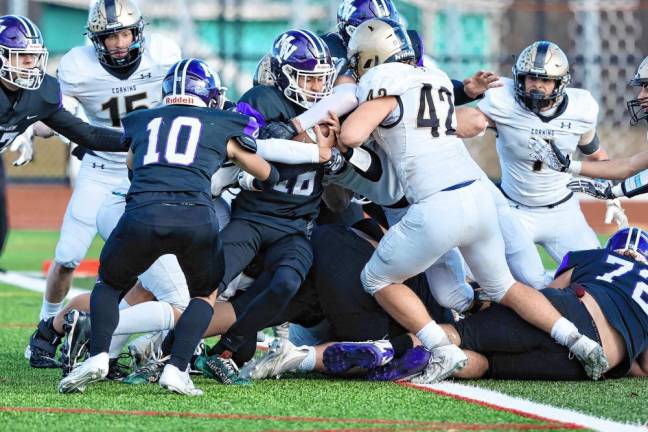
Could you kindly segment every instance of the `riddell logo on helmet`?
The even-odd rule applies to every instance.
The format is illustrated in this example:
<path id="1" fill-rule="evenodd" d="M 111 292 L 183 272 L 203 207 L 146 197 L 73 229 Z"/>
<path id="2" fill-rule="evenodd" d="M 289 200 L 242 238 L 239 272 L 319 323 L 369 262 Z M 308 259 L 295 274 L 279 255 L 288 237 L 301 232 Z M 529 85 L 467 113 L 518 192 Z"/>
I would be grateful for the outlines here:
<path id="1" fill-rule="evenodd" d="M 164 104 L 167 105 L 173 104 L 194 105 L 199 105 L 203 106 L 204 104 L 202 101 L 192 96 L 182 95 L 177 95 L 173 96 L 171 95 L 164 98 Z"/>

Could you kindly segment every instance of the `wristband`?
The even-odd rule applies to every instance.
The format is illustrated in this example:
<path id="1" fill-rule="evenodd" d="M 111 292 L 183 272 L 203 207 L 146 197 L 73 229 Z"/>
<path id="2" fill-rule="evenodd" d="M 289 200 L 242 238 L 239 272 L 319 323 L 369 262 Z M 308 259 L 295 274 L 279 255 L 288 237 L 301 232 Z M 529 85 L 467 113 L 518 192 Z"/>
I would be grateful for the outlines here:
<path id="1" fill-rule="evenodd" d="M 571 161 L 571 162 L 568 168 L 567 167 L 567 172 L 568 172 L 574 175 L 580 175 L 582 168 L 582 162 L 580 161 Z"/>

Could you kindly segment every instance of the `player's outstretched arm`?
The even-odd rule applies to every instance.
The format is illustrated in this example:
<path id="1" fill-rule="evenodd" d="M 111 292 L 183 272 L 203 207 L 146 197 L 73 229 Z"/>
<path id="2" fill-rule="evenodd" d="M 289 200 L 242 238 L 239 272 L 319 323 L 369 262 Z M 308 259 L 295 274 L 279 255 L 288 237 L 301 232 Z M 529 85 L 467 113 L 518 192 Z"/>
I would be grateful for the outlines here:
<path id="1" fill-rule="evenodd" d="M 121 140 L 121 132 L 116 130 L 93 126 L 83 121 L 66 110 L 61 108 L 42 121 L 53 130 L 69 139 L 69 140 L 89 149 L 97 151 L 122 152 L 126 152 L 128 149 Z"/>
<path id="2" fill-rule="evenodd" d="M 476 108 L 470 107 L 461 107 L 456 109 L 457 123 L 457 136 L 460 138 L 471 138 L 479 135 L 485 132 L 486 128 L 490 126 L 494 128 L 494 124 L 483 112 Z"/>
<path id="3" fill-rule="evenodd" d="M 349 116 L 342 125 L 338 139 L 339 145 L 353 148 L 358 147 L 369 138 L 371 134 L 398 105 L 397 99 L 391 95 L 385 97 L 381 97 L 364 102 L 354 111 Z"/>
<path id="4" fill-rule="evenodd" d="M 279 174 L 276 168 L 252 151 L 245 149 L 234 139 L 230 139 L 227 144 L 227 150 L 228 158 L 234 162 L 244 170 L 257 179 L 261 190 L 269 189 L 279 181 Z"/>

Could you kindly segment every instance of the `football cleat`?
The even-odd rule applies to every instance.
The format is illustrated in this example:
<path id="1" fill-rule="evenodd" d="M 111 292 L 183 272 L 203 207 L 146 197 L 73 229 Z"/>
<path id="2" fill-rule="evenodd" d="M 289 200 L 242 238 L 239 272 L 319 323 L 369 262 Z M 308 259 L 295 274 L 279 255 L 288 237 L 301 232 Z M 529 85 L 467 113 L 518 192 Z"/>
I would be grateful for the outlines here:
<path id="1" fill-rule="evenodd" d="M 158 355 L 153 358 L 145 365 L 139 368 L 138 368 L 125 378 L 122 382 L 126 384 L 136 385 L 152 383 L 157 383 L 164 367 L 170 358 L 170 356 L 160 358 Z"/>
<path id="2" fill-rule="evenodd" d="M 427 366 L 432 353 L 422 346 L 418 346 L 407 350 L 401 357 L 394 359 L 385 365 L 372 369 L 368 374 L 366 378 L 371 381 L 390 381 L 407 380 L 421 373 Z"/>
<path id="3" fill-rule="evenodd" d="M 468 359 L 464 352 L 455 345 L 450 344 L 438 347 L 433 349 L 427 365 L 421 374 L 414 377 L 409 381 L 418 384 L 431 384 L 439 382 L 449 377 L 455 372 L 466 366 Z"/>
<path id="4" fill-rule="evenodd" d="M 88 384 L 101 380 L 106 377 L 109 367 L 109 360 L 108 353 L 101 353 L 91 357 L 82 363 L 78 365 L 65 377 L 60 382 L 58 388 L 59 392 L 66 393 L 83 392 Z"/>
<path id="5" fill-rule="evenodd" d="M 239 370 L 234 361 L 230 358 L 225 358 L 218 355 L 209 356 L 205 353 L 197 357 L 194 363 L 195 368 L 203 373 L 203 375 L 209 378 L 214 379 L 226 385 L 242 385 L 249 384 L 250 381 L 239 376 Z"/>
<path id="6" fill-rule="evenodd" d="M 132 358 L 130 354 L 126 353 L 122 353 L 118 357 L 109 359 L 109 369 L 108 373 L 106 377 L 107 380 L 116 381 L 120 382 L 127 378 L 131 372 Z"/>
<path id="7" fill-rule="evenodd" d="M 164 368 L 159 380 L 160 386 L 172 392 L 184 395 L 193 396 L 203 396 L 203 391 L 195 387 L 191 379 L 187 370 L 181 372 L 178 368 L 171 364 L 167 364 Z"/>
<path id="8" fill-rule="evenodd" d="M 297 347 L 287 339 L 276 338 L 270 343 L 268 352 L 264 356 L 247 362 L 240 371 L 240 377 L 244 379 L 261 379 L 273 377 L 279 378 L 283 373 L 290 372 L 296 372 L 298 367 L 309 353 L 308 347 Z"/>
<path id="9" fill-rule="evenodd" d="M 145 366 L 151 358 L 152 359 L 154 354 L 158 352 L 160 348 L 165 335 L 164 331 L 157 331 L 159 332 L 147 333 L 133 340 L 128 346 L 128 351 L 132 358 L 133 362 L 132 367 L 137 368 Z"/>
<path id="10" fill-rule="evenodd" d="M 394 352 L 391 343 L 385 340 L 377 340 L 379 341 L 355 342 L 342 342 L 333 344 L 326 348 L 323 355 L 323 362 L 325 367 L 329 372 L 337 374 L 344 373 L 352 369 L 356 368 L 368 370 L 385 365 L 393 359 Z"/>
<path id="11" fill-rule="evenodd" d="M 63 378 L 79 363 L 85 359 L 88 353 L 91 328 L 90 317 L 88 313 L 73 309 L 65 314 L 63 327 L 65 334 L 65 338 L 61 350 L 60 362 L 63 370 Z"/>
<path id="12" fill-rule="evenodd" d="M 29 351 L 29 356 L 30 366 L 34 368 L 56 368 L 60 367 L 60 363 L 55 358 L 57 348 L 61 341 L 61 336 L 54 330 L 53 325 L 54 316 L 45 320 L 41 320 L 38 324 L 37 328 L 30 338 L 29 345 L 24 353 L 27 358 L 27 351 Z"/>
<path id="13" fill-rule="evenodd" d="M 593 380 L 598 380 L 608 368 L 608 360 L 600 345 L 586 336 L 582 335 L 569 347 L 570 352 L 580 361 L 589 377 Z"/>

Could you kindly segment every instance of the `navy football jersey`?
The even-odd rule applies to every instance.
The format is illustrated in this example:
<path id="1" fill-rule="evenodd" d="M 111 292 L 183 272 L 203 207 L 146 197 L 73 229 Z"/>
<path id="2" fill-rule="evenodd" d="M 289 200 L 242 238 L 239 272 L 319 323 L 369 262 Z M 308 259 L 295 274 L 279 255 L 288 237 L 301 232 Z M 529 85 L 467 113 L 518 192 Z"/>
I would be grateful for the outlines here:
<path id="1" fill-rule="evenodd" d="M 270 191 L 250 191 L 242 190 L 234 201 L 232 211 L 232 218 L 243 219 L 265 224 L 289 233 L 309 233 L 312 223 L 318 215 L 322 190 L 321 181 L 324 173 L 319 164 L 310 164 L 290 165 L 278 163 L 272 163 L 278 169 L 282 181 L 276 184 Z M 305 110 L 285 98 L 280 90 L 274 87 L 260 85 L 252 88 L 241 97 L 240 101 L 248 103 L 264 116 L 266 122 L 277 121 L 285 123 Z"/>
<path id="2" fill-rule="evenodd" d="M 227 143 L 230 138 L 247 136 L 253 139 L 257 133 L 257 125 L 249 117 L 233 112 L 190 106 L 170 105 L 158 108 L 133 111 L 122 119 L 124 140 L 129 141 L 133 152 L 132 179 L 127 200 L 131 206 L 163 201 L 179 201 L 211 205 L 211 176 L 227 160 Z"/>
<path id="3" fill-rule="evenodd" d="M 9 145 L 17 136 L 21 134 L 31 125 L 40 120 L 54 130 L 80 145 L 94 150 L 123 151 L 128 150 L 120 144 L 120 132 L 92 126 L 84 122 L 67 111 L 63 109 L 61 92 L 58 81 L 50 75 L 45 75 L 41 86 L 34 90 L 27 90 L 21 89 L 11 92 L 3 89 L 0 93 L 0 149 Z"/>
<path id="4" fill-rule="evenodd" d="M 632 361 L 648 348 L 648 266 L 624 256 L 602 249 L 568 252 L 564 258 L 558 271 L 557 275 L 569 269 L 574 268 L 570 281 L 580 283 L 596 300 L 609 322 L 623 337 L 626 343 L 627 359 L 607 374 L 611 376 L 623 376 L 627 374 Z"/>

